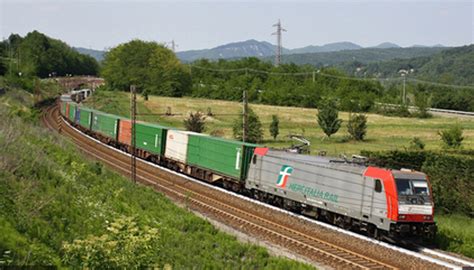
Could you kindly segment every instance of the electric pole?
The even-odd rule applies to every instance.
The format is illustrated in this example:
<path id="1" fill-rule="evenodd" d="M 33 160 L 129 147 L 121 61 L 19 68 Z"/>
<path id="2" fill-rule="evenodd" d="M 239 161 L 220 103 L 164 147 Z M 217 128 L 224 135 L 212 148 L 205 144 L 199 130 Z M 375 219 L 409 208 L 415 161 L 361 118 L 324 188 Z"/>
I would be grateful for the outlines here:
<path id="1" fill-rule="evenodd" d="M 275 66 L 279 66 L 281 62 L 282 46 L 282 31 L 286 31 L 285 32 L 288 30 L 282 28 L 281 23 L 279 18 L 278 23 L 274 24 L 273 27 L 277 27 L 277 28 L 276 32 L 272 33 L 272 35 L 276 35 L 277 37 L 277 44 L 275 60 Z"/>
<path id="2" fill-rule="evenodd" d="M 131 117 L 131 178 L 132 182 L 136 183 L 136 134 L 135 130 L 136 122 L 136 89 L 135 85 L 131 85 L 130 87 L 131 97 L 131 113 L 130 111 Z"/>
<path id="3" fill-rule="evenodd" d="M 247 138 L 248 124 L 248 105 L 247 96 L 247 92 L 245 89 L 243 92 L 243 122 L 242 141 L 245 142 L 246 142 Z"/>
<path id="4" fill-rule="evenodd" d="M 176 52 L 176 49 L 178 46 L 173 39 L 171 42 L 171 48 L 173 52 Z"/>
<path id="5" fill-rule="evenodd" d="M 408 76 L 409 72 L 406 70 L 402 69 L 397 73 L 400 73 L 403 78 L 403 85 L 402 100 L 402 104 L 406 104 L 406 77 Z"/>

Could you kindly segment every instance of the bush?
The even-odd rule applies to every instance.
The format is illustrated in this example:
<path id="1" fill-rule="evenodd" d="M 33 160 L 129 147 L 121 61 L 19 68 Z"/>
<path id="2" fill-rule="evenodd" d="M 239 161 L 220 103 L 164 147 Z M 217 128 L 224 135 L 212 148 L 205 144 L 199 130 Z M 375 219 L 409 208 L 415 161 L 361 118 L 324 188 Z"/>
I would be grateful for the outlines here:
<path id="1" fill-rule="evenodd" d="M 462 127 L 458 124 L 457 124 L 446 130 L 440 131 L 438 133 L 442 140 L 444 144 L 444 147 L 449 148 L 458 148 L 460 147 L 463 140 L 464 139 L 462 135 L 463 131 Z"/>
<path id="2" fill-rule="evenodd" d="M 341 126 L 342 120 L 338 118 L 338 112 L 336 103 L 333 99 L 329 99 L 321 102 L 318 109 L 318 113 L 317 117 L 319 125 L 325 134 L 329 137 L 333 134 L 337 132 Z"/>
<path id="3" fill-rule="evenodd" d="M 427 86 L 423 84 L 417 84 L 415 92 L 415 105 L 417 108 L 417 114 L 416 112 L 417 117 L 422 118 L 427 118 L 431 117 L 431 115 L 428 111 L 431 105 L 431 96 L 429 92 L 428 91 L 428 86 Z"/>
<path id="4" fill-rule="evenodd" d="M 387 116 L 406 117 L 410 117 L 412 116 L 408 109 L 408 106 L 404 105 L 399 105 L 381 104 L 382 105 L 378 105 L 374 112 Z"/>
<path id="5" fill-rule="evenodd" d="M 348 131 L 352 138 L 359 141 L 363 140 L 366 134 L 367 128 L 367 116 L 363 114 L 352 114 L 350 117 L 348 124 Z"/>
<path id="6" fill-rule="evenodd" d="M 414 137 L 410 142 L 410 149 L 415 150 L 423 150 L 425 147 L 425 143 L 418 137 Z"/>
<path id="7" fill-rule="evenodd" d="M 65 254 L 62 260 L 68 265 L 74 265 L 83 268 L 100 268 L 104 265 L 113 268 L 139 268 L 148 266 L 154 262 L 150 260 L 159 250 L 158 242 L 159 234 L 156 228 L 145 226 L 140 227 L 133 217 L 122 217 L 115 220 L 107 226 L 107 233 L 100 236 L 89 235 L 85 240 L 75 240 L 71 243 L 63 243 L 63 249 Z"/>
<path id="8" fill-rule="evenodd" d="M 205 129 L 205 117 L 201 112 L 197 112 L 195 113 L 190 113 L 188 118 L 183 121 L 186 130 L 195 132 L 200 133 L 202 133 Z"/>
<path id="9" fill-rule="evenodd" d="M 279 120 L 277 115 L 272 115 L 272 121 L 269 128 L 270 133 L 274 140 L 276 139 L 276 138 L 279 134 Z"/>

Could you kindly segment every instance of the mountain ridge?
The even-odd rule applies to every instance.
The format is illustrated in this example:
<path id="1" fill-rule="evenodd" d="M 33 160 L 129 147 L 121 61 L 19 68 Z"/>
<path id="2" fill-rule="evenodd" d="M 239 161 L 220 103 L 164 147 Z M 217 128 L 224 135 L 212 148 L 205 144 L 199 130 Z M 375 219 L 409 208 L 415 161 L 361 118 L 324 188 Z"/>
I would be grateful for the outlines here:
<path id="1" fill-rule="evenodd" d="M 211 48 L 203 49 L 191 50 L 176 52 L 177 57 L 184 62 L 191 62 L 200 59 L 218 60 L 219 59 L 231 59 L 247 57 L 269 58 L 275 55 L 277 47 L 269 42 L 265 41 L 260 41 L 253 39 L 248 40 L 228 43 Z M 340 52 L 344 55 L 353 53 L 359 55 L 361 50 L 373 49 L 374 50 L 401 49 L 403 50 L 413 48 L 429 50 L 433 48 L 447 48 L 439 44 L 433 46 L 417 45 L 404 48 L 394 43 L 386 42 L 370 47 L 364 47 L 355 43 L 347 41 L 335 42 L 322 45 L 313 45 L 292 49 L 282 48 L 282 53 L 287 58 L 300 58 L 293 55 L 310 55 L 313 59 L 315 54 Z M 103 60 L 105 52 L 103 51 L 78 47 L 73 48 L 81 53 L 89 55 L 99 61 Z M 389 57 L 391 58 L 374 59 L 374 61 L 392 59 L 397 57 Z M 407 58 L 405 55 L 400 58 Z M 297 64 L 302 61 L 296 61 Z"/>

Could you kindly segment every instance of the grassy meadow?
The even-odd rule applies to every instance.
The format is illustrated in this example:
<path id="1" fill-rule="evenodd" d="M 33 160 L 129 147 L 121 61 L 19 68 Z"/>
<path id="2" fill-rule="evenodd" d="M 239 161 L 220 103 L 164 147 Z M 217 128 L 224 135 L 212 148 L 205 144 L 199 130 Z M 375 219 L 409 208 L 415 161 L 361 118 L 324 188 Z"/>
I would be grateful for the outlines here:
<path id="1" fill-rule="evenodd" d="M 362 150 L 372 151 L 402 149 L 409 147 L 414 136 L 419 137 L 426 144 L 425 148 L 429 150 L 438 149 L 442 147 L 438 131 L 449 127 L 455 123 L 461 124 L 464 129 L 464 135 L 463 148 L 468 149 L 474 149 L 474 118 L 459 118 L 435 116 L 428 119 L 389 117 L 376 114 L 368 114 L 368 127 L 366 140 L 359 142 L 350 140 L 347 131 L 348 112 L 340 112 L 339 117 L 344 120 L 341 129 L 330 138 L 326 138 L 324 134 L 317 124 L 317 109 L 275 106 L 255 104 L 250 104 L 251 108 L 255 111 L 260 118 L 264 131 L 264 145 L 276 148 L 286 148 L 298 143 L 288 138 L 289 133 L 303 135 L 311 142 L 311 153 L 316 154 L 320 151 L 326 151 L 329 155 L 349 154 L 357 154 Z M 138 95 L 138 114 L 164 114 L 169 106 L 174 116 L 154 115 L 146 115 L 138 116 L 139 120 L 157 123 L 167 126 L 183 128 L 183 121 L 190 112 L 200 111 L 206 113 L 210 107 L 214 115 L 206 118 L 206 133 L 220 134 L 227 138 L 232 138 L 232 124 L 242 111 L 242 104 L 236 102 L 206 99 L 188 98 L 177 98 L 150 96 L 148 102 Z M 100 110 L 128 117 L 130 105 L 129 94 L 124 92 L 99 91 L 86 102 L 87 106 L 95 107 Z M 270 135 L 269 128 L 272 114 L 278 115 L 280 122 L 280 134 L 275 141 Z"/>

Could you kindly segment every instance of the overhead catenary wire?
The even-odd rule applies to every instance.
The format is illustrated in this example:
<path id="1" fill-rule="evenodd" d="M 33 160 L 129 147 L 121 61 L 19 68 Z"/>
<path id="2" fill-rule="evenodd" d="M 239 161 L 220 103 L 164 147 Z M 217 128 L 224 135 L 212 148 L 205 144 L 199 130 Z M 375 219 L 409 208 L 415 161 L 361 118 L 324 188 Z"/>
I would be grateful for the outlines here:
<path id="1" fill-rule="evenodd" d="M 230 73 L 235 72 L 257 73 L 270 75 L 271 76 L 321 76 L 326 77 L 346 80 L 361 81 L 400 81 L 404 79 L 402 77 L 374 78 L 360 78 L 347 76 L 343 76 L 325 73 L 320 70 L 311 71 L 305 72 L 274 72 L 262 70 L 259 70 L 251 68 L 223 69 L 210 68 L 192 64 L 188 65 L 192 68 L 216 72 Z M 412 78 L 407 78 L 407 82 L 408 81 L 427 84 L 437 86 L 456 88 L 474 89 L 474 85 L 458 85 L 441 83 L 428 81 Z"/>

